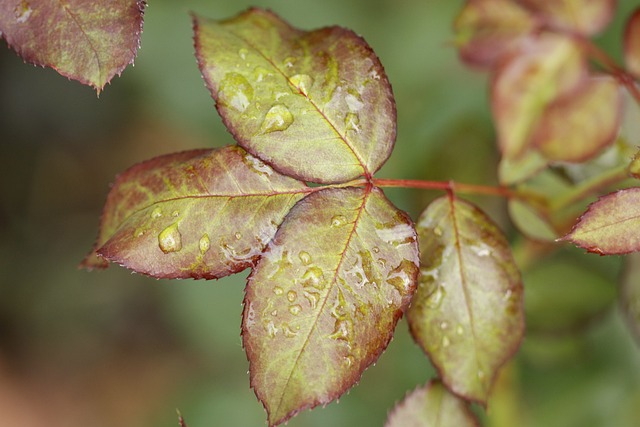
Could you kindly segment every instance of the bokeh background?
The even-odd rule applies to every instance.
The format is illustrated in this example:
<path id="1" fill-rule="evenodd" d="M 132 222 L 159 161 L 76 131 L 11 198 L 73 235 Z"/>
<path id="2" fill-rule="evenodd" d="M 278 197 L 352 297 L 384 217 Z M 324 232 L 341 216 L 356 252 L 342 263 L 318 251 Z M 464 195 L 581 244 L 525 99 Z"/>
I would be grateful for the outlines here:
<path id="1" fill-rule="evenodd" d="M 159 281 L 135 275 L 114 265 L 104 272 L 84 272 L 76 267 L 93 243 L 104 198 L 116 174 L 138 162 L 160 154 L 201 147 L 218 147 L 233 143 L 216 113 L 213 102 L 202 81 L 193 54 L 190 11 L 213 18 L 230 17 L 252 5 L 270 8 L 298 27 L 308 29 L 337 24 L 363 35 L 380 57 L 392 83 L 398 106 L 399 133 L 394 154 L 377 176 L 392 178 L 438 179 L 495 184 L 494 134 L 487 104 L 486 75 L 465 68 L 457 59 L 450 27 L 462 1 L 408 0 L 149 0 L 138 59 L 97 98 L 95 92 L 52 71 L 28 65 L 0 42 L 0 427 L 160 427 L 177 425 L 176 407 L 191 426 L 265 426 L 265 412 L 249 387 L 248 366 L 240 340 L 241 301 L 247 272 L 218 281 Z M 640 352 L 615 305 L 616 281 L 620 271 L 621 258 L 601 258 L 562 248 L 562 259 L 525 271 L 530 331 L 518 355 L 495 387 L 488 415 L 482 414 L 486 426 L 572 427 L 631 427 L 640 425 Z M 381 426 L 396 401 L 435 374 L 427 359 L 409 337 L 406 322 L 400 321 L 394 340 L 375 366 L 366 371 L 359 385 L 337 403 L 300 414 L 289 426 Z M 622 0 L 612 27 L 597 42 L 619 59 L 622 21 L 638 0 Z M 396 189 L 385 192 L 415 219 L 435 193 Z M 508 234 L 515 237 L 501 199 L 471 198 L 492 214 Z M 589 314 L 575 323 L 572 310 Z"/>

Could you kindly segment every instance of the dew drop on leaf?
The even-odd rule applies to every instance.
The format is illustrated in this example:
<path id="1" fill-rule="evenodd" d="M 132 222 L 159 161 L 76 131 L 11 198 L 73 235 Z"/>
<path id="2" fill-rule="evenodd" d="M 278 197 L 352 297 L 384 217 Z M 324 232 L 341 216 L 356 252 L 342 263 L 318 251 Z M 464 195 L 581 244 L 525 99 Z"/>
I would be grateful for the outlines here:
<path id="1" fill-rule="evenodd" d="M 160 249 L 165 253 L 176 252 L 182 250 L 182 238 L 181 234 L 178 229 L 178 224 L 174 223 L 163 230 L 158 236 L 158 240 Z"/>
<path id="2" fill-rule="evenodd" d="M 332 217 L 331 222 L 331 226 L 334 227 L 338 227 L 344 225 L 346 222 L 346 218 L 342 215 L 336 215 Z"/>
<path id="3" fill-rule="evenodd" d="M 156 219 L 162 217 L 162 210 L 158 207 L 157 207 L 150 213 L 151 218 Z"/>
<path id="4" fill-rule="evenodd" d="M 284 291 L 281 287 L 277 286 L 275 288 L 274 286 L 273 293 L 276 295 L 283 295 Z"/>
<path id="5" fill-rule="evenodd" d="M 283 324 L 282 327 L 283 333 L 286 338 L 292 338 L 298 335 L 298 332 L 292 330 L 290 326 L 286 324 Z"/>
<path id="6" fill-rule="evenodd" d="M 290 314 L 297 315 L 301 312 L 302 308 L 300 305 L 296 304 L 289 307 Z"/>
<path id="7" fill-rule="evenodd" d="M 463 329 L 462 325 L 458 325 L 456 329 L 456 333 L 461 336 L 464 334 L 464 327 Z"/>
<path id="8" fill-rule="evenodd" d="M 298 60 L 294 57 L 286 57 L 283 62 L 283 66 L 286 68 L 292 68 L 297 61 Z"/>
<path id="9" fill-rule="evenodd" d="M 243 48 L 241 48 L 240 50 L 239 48 L 238 55 L 239 55 L 241 59 L 245 60 L 247 56 L 248 52 L 249 53 L 247 49 Z"/>
<path id="10" fill-rule="evenodd" d="M 262 67 L 258 66 L 259 67 L 255 67 L 252 73 L 252 75 L 256 83 L 261 83 L 266 77 L 271 75 L 270 71 Z"/>
<path id="11" fill-rule="evenodd" d="M 312 287 L 319 290 L 323 290 L 326 285 L 324 276 L 322 270 L 316 266 L 312 266 L 306 270 L 301 279 L 303 287 L 307 288 Z"/>
<path id="12" fill-rule="evenodd" d="M 351 112 L 346 114 L 345 121 L 345 129 L 348 131 L 355 131 L 356 133 L 360 131 L 360 129 L 359 125 L 360 121 L 359 117 L 357 113 L 356 113 Z"/>
<path id="13" fill-rule="evenodd" d="M 28 2 L 24 0 L 22 0 L 20 4 L 14 9 L 15 16 L 18 23 L 23 23 L 27 21 L 33 12 Z"/>
<path id="14" fill-rule="evenodd" d="M 288 79 L 292 86 L 292 91 L 295 93 L 300 93 L 308 97 L 308 93 L 313 84 L 314 81 L 312 77 L 306 74 L 297 74 Z"/>
<path id="15" fill-rule="evenodd" d="M 210 248 L 210 240 L 209 235 L 205 233 L 201 238 L 199 241 L 199 248 L 202 254 L 206 253 Z"/>
<path id="16" fill-rule="evenodd" d="M 329 337 L 333 339 L 345 341 L 349 341 L 349 337 L 352 335 L 353 329 L 353 325 L 352 321 L 348 319 L 342 318 L 342 319 L 336 319 L 334 331 Z"/>
<path id="17" fill-rule="evenodd" d="M 220 84 L 218 95 L 219 102 L 226 106 L 229 106 L 239 112 L 244 112 L 251 102 L 253 100 L 254 92 L 253 88 L 246 78 L 240 74 L 236 73 L 227 73 L 225 77 Z"/>
<path id="18" fill-rule="evenodd" d="M 178 213 L 180 212 L 176 210 L 174 211 L 173 211 L 171 215 L 174 217 L 178 217 L 180 214 Z"/>
<path id="19" fill-rule="evenodd" d="M 442 344 L 443 348 L 446 348 L 450 345 L 450 341 L 448 337 L 447 336 L 443 336 L 442 340 Z"/>
<path id="20" fill-rule="evenodd" d="M 365 105 L 360 96 L 355 92 L 350 91 L 347 95 L 346 94 L 345 100 L 350 111 L 352 112 L 356 112 L 362 109 Z"/>
<path id="21" fill-rule="evenodd" d="M 234 236 L 236 240 L 240 240 L 242 238 L 242 234 L 240 232 L 236 232 L 234 235 Z"/>
<path id="22" fill-rule="evenodd" d="M 301 251 L 299 254 L 299 258 L 303 265 L 309 265 L 311 262 L 311 257 L 309 253 L 305 251 Z"/>
<path id="23" fill-rule="evenodd" d="M 263 134 L 278 131 L 285 131 L 293 123 L 294 119 L 293 115 L 286 106 L 280 104 L 276 104 L 269 109 L 261 126 L 261 131 Z"/>
<path id="24" fill-rule="evenodd" d="M 294 291 L 289 291 L 287 294 L 287 298 L 290 302 L 294 302 L 297 298 L 297 293 Z"/>
<path id="25" fill-rule="evenodd" d="M 425 302 L 427 306 L 433 309 L 439 308 L 446 293 L 442 286 L 436 285 L 434 291 L 427 297 Z"/>
<path id="26" fill-rule="evenodd" d="M 303 294 L 309 303 L 310 307 L 313 309 L 315 309 L 320 298 L 320 296 L 318 292 L 305 290 Z"/>

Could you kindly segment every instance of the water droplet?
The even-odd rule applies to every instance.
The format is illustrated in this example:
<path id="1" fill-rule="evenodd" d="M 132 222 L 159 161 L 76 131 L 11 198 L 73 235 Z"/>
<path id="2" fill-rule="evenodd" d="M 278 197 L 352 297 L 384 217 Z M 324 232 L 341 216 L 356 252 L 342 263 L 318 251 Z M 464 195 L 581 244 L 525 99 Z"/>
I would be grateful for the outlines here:
<path id="1" fill-rule="evenodd" d="M 180 215 L 179 211 L 175 210 L 174 210 L 171 215 L 174 217 L 178 217 Z"/>
<path id="2" fill-rule="evenodd" d="M 276 295 L 281 295 L 285 292 L 284 291 L 281 287 L 277 286 L 276 285 L 273 289 L 273 293 Z"/>
<path id="3" fill-rule="evenodd" d="M 258 173 L 262 175 L 269 176 L 273 175 L 273 169 L 259 159 L 253 156 L 246 154 L 243 159 L 243 161 L 249 168 Z"/>
<path id="4" fill-rule="evenodd" d="M 311 262 L 311 257 L 309 253 L 305 251 L 301 251 L 299 254 L 299 258 L 303 265 L 309 265 Z"/>
<path id="5" fill-rule="evenodd" d="M 376 69 L 372 69 L 369 73 L 369 77 L 375 80 L 380 80 L 380 76 L 377 70 Z"/>
<path id="6" fill-rule="evenodd" d="M 437 236 L 442 236 L 443 234 L 443 232 L 441 228 L 439 227 L 435 227 L 433 230 L 434 234 Z"/>
<path id="7" fill-rule="evenodd" d="M 283 62 L 283 66 L 287 68 L 292 68 L 297 61 L 298 60 L 294 57 L 286 57 Z"/>
<path id="8" fill-rule="evenodd" d="M 338 340 L 349 341 L 349 337 L 353 334 L 353 323 L 348 319 L 337 319 L 335 323 L 334 332 L 328 337 Z"/>
<path id="9" fill-rule="evenodd" d="M 360 124 L 360 122 L 358 114 L 350 112 L 346 114 L 345 121 L 345 127 L 346 131 L 355 131 L 356 133 L 360 132 L 359 122 Z"/>
<path id="10" fill-rule="evenodd" d="M 134 236 L 138 238 L 143 236 L 145 234 L 145 230 L 142 228 L 136 228 L 134 232 Z"/>
<path id="11" fill-rule="evenodd" d="M 464 334 L 464 330 L 462 326 L 463 325 L 458 325 L 456 329 L 456 333 L 459 335 L 463 335 Z"/>
<path id="12" fill-rule="evenodd" d="M 14 9 L 15 18 L 18 23 L 23 23 L 27 21 L 33 12 L 28 2 L 24 0 Z"/>
<path id="13" fill-rule="evenodd" d="M 234 235 L 234 236 L 236 240 L 240 240 L 242 238 L 242 234 L 240 232 L 236 232 Z"/>
<path id="14" fill-rule="evenodd" d="M 261 133 L 269 133 L 277 131 L 283 131 L 289 128 L 289 126 L 294 122 L 294 117 L 286 106 L 278 104 L 270 108 L 270 109 L 266 114 L 265 118 L 261 126 Z"/>
<path id="15" fill-rule="evenodd" d="M 206 253 L 210 248 L 210 240 L 208 234 L 205 233 L 201 238 L 199 241 L 199 248 L 202 254 Z"/>
<path id="16" fill-rule="evenodd" d="M 278 313 L 278 312 L 277 310 L 273 310 L 271 313 L 272 316 L 276 317 Z"/>
<path id="17" fill-rule="evenodd" d="M 312 287 L 319 290 L 323 290 L 326 285 L 324 276 L 323 272 L 320 268 L 316 266 L 312 266 L 307 269 L 303 275 L 301 279 L 303 287 L 307 288 Z"/>
<path id="18" fill-rule="evenodd" d="M 343 225 L 347 222 L 346 218 L 342 215 L 336 215 L 332 217 L 331 222 L 331 226 L 334 227 L 338 227 Z"/>
<path id="19" fill-rule="evenodd" d="M 282 327 L 283 332 L 286 338 L 292 338 L 298 335 L 298 332 L 295 331 L 291 329 L 289 325 L 285 324 L 283 324 Z"/>
<path id="20" fill-rule="evenodd" d="M 365 105 L 358 93 L 354 91 L 349 91 L 349 93 L 345 96 L 345 100 L 350 111 L 352 112 L 356 112 L 362 109 Z"/>
<path id="21" fill-rule="evenodd" d="M 442 321 L 440 324 L 440 328 L 444 330 L 447 329 L 448 325 L 449 324 L 445 321 Z"/>
<path id="22" fill-rule="evenodd" d="M 485 374 L 483 370 L 478 370 L 477 375 L 477 376 L 479 380 L 483 380 L 485 378 Z"/>
<path id="23" fill-rule="evenodd" d="M 157 208 L 154 208 L 150 215 L 152 217 L 150 218 L 156 219 L 162 217 L 162 211 L 159 207 L 155 207 Z"/>
<path id="24" fill-rule="evenodd" d="M 382 258 L 380 258 L 379 257 L 378 262 L 382 269 L 386 268 L 386 261 L 387 263 L 386 259 Z"/>
<path id="25" fill-rule="evenodd" d="M 287 294 L 287 298 L 290 302 L 294 302 L 297 298 L 297 293 L 294 291 L 289 291 Z"/>
<path id="26" fill-rule="evenodd" d="M 254 93 L 254 89 L 243 75 L 236 73 L 227 73 L 226 75 L 220 84 L 218 92 L 218 102 L 224 105 L 229 106 L 239 112 L 244 112 L 250 104 L 253 99 Z"/>
<path id="27" fill-rule="evenodd" d="M 344 356 L 345 364 L 348 366 L 346 367 L 350 367 L 355 363 L 354 360 L 353 356 L 349 355 L 345 357 Z"/>
<path id="28" fill-rule="evenodd" d="M 314 80 L 311 76 L 304 74 L 297 74 L 291 77 L 290 77 L 289 81 L 293 87 L 292 86 L 292 90 L 296 93 L 298 92 L 308 97 L 308 93 L 313 84 Z"/>
<path id="29" fill-rule="evenodd" d="M 511 298 L 512 292 L 512 290 L 510 289 L 508 289 L 503 296 L 503 301 L 507 301 Z"/>
<path id="30" fill-rule="evenodd" d="M 372 249 L 374 253 L 379 253 L 380 249 L 376 246 L 374 247 L 372 248 L 374 249 Z"/>
<path id="31" fill-rule="evenodd" d="M 305 290 L 303 294 L 309 303 L 310 307 L 313 309 L 315 309 L 320 298 L 320 294 L 318 292 Z"/>
<path id="32" fill-rule="evenodd" d="M 243 48 L 242 48 L 238 51 L 238 55 L 239 55 L 241 59 L 245 60 L 248 53 L 249 53 L 247 49 Z"/>
<path id="33" fill-rule="evenodd" d="M 277 335 L 278 329 L 275 325 L 273 321 L 270 320 L 264 324 L 264 328 L 270 338 L 274 338 Z"/>
<path id="34" fill-rule="evenodd" d="M 290 314 L 297 315 L 301 312 L 302 308 L 301 306 L 296 304 L 289 307 Z"/>
<path id="35" fill-rule="evenodd" d="M 442 344 L 443 348 L 447 348 L 450 344 L 450 341 L 448 337 L 447 336 L 443 336 L 442 339 Z"/>
<path id="36" fill-rule="evenodd" d="M 160 249 L 165 253 L 176 252 L 182 250 L 182 238 L 181 234 L 178 229 L 178 224 L 174 223 L 163 230 L 158 236 L 158 240 Z"/>
<path id="37" fill-rule="evenodd" d="M 259 66 L 253 69 L 253 76 L 254 80 L 258 83 L 262 82 L 266 77 L 271 75 L 270 71 L 262 67 Z"/>
<path id="38" fill-rule="evenodd" d="M 446 292 L 442 286 L 436 285 L 432 293 L 428 295 L 425 302 L 429 308 L 435 309 L 439 308 L 445 296 Z"/>

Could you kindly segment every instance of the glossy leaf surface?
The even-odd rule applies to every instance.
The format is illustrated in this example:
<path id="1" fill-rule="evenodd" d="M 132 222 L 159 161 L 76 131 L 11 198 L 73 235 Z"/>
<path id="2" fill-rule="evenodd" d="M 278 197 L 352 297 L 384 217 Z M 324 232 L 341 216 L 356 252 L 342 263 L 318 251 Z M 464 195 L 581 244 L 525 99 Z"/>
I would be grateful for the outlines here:
<path id="1" fill-rule="evenodd" d="M 492 84 L 491 95 L 491 103 L 498 136 L 498 144 L 504 157 L 511 159 L 516 159 L 524 154 L 532 144 L 531 137 L 540 116 L 549 103 L 559 96 L 572 91 L 584 77 L 586 70 L 582 53 L 576 44 L 569 38 L 551 34 L 543 34 L 538 37 L 531 37 L 521 44 L 519 49 L 503 61 L 498 67 Z"/>
<path id="2" fill-rule="evenodd" d="M 616 0 L 520 0 L 535 11 L 552 27 L 589 36 L 600 32 L 610 22 L 615 10 L 616 4 Z"/>
<path id="3" fill-rule="evenodd" d="M 356 383 L 366 368 L 378 358 L 391 339 L 395 325 L 408 305 L 414 290 L 418 271 L 418 251 L 415 231 L 411 220 L 388 201 L 380 190 L 363 188 L 323 189 L 301 200 L 289 213 L 248 279 L 243 318 L 243 339 L 250 365 L 251 385 L 267 410 L 270 425 L 277 425 L 304 409 L 331 402 Z"/>
<path id="4" fill-rule="evenodd" d="M 221 22 L 195 17 L 194 22 L 196 52 L 200 68 L 224 122 L 241 146 L 287 175 L 308 181 L 327 183 L 344 182 L 362 175 L 371 175 L 386 161 L 393 147 L 396 129 L 396 112 L 391 88 L 380 62 L 366 42 L 349 30 L 333 27 L 307 32 L 293 28 L 273 13 L 257 9 L 252 9 L 234 18 Z"/>
<path id="5" fill-rule="evenodd" d="M 603 149 L 614 142 L 617 136 L 622 117 L 622 95 L 617 83 L 612 77 L 593 77 L 586 80 L 572 92 L 557 99 L 546 108 L 537 127 L 534 139 L 541 152 L 547 159 L 555 161 L 582 162 L 595 156 Z"/>
<path id="6" fill-rule="evenodd" d="M 456 42 L 462 60 L 471 65 L 490 66 L 503 54 L 517 45 L 523 37 L 535 29 L 537 25 L 536 21 L 531 13 L 512 0 L 472 0 L 467 2 L 454 22 L 454 29 L 456 33 Z"/>
<path id="7" fill-rule="evenodd" d="M 199 150 L 167 155 L 136 165 L 118 177 L 107 199 L 95 252 L 89 255 L 83 265 L 87 267 L 105 267 L 106 262 L 95 257 L 98 255 L 136 271 L 150 276 L 166 278 L 219 278 L 242 270 L 252 264 L 275 233 L 278 226 L 291 207 L 306 194 L 307 187 L 299 181 L 279 174 L 267 165 L 235 145 L 215 150 Z"/>
<path id="8" fill-rule="evenodd" d="M 412 391 L 402 402 L 398 403 L 388 417 L 385 427 L 479 427 L 479 422 L 465 401 L 449 392 L 439 380 L 432 380 L 425 386 Z"/>
<path id="9" fill-rule="evenodd" d="M 409 325 L 414 338 L 429 356 L 447 387 L 460 396 L 485 403 L 498 368 L 518 349 L 524 330 L 522 290 L 520 276 L 512 257 L 508 243 L 496 225 L 479 209 L 467 202 L 449 197 L 443 197 L 436 200 L 421 214 L 417 227 L 421 257 L 419 286 L 408 314 Z"/>
<path id="10" fill-rule="evenodd" d="M 561 239 L 574 243 L 588 251 L 604 255 L 632 253 L 640 250 L 640 188 L 636 187 L 621 190 L 602 197 L 597 201 L 591 204 L 586 212 L 582 215 L 569 234 Z"/>
<path id="11" fill-rule="evenodd" d="M 630 17 L 626 25 L 624 36 L 624 54 L 625 64 L 628 70 L 638 78 L 640 78 L 640 9 L 638 7 Z"/>
<path id="12" fill-rule="evenodd" d="M 94 87 L 99 91 L 117 74 L 121 73 L 127 65 L 133 62 L 138 48 L 142 26 L 142 18 L 145 2 L 141 0 L 71 0 L 61 1 L 39 0 L 1 0 L 0 5 L 0 33 L 11 47 L 26 61 L 41 66 L 48 66 L 58 71 L 62 75 Z"/>

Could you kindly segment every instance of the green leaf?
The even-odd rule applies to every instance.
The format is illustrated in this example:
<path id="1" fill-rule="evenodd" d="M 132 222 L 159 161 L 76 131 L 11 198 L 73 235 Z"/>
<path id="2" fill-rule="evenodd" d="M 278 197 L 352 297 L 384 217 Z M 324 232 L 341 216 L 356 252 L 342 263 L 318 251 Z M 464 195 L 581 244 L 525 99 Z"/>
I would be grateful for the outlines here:
<path id="1" fill-rule="evenodd" d="M 628 19 L 625 29 L 623 42 L 624 44 L 624 57 L 627 70 L 633 74 L 638 78 L 640 78 L 640 8 L 637 8 Z"/>
<path id="2" fill-rule="evenodd" d="M 393 409 L 384 427 L 479 427 L 479 422 L 465 401 L 449 392 L 439 380 L 431 380 L 428 384 L 411 392 L 408 396 Z"/>
<path id="3" fill-rule="evenodd" d="M 531 37 L 521 43 L 519 49 L 510 53 L 497 67 L 491 89 L 491 103 L 498 136 L 498 144 L 504 157 L 513 161 L 524 155 L 532 145 L 531 137 L 540 116 L 552 101 L 563 94 L 571 92 L 586 77 L 586 68 L 583 54 L 575 41 L 567 37 L 548 33 L 544 33 L 537 37 Z"/>
<path id="4" fill-rule="evenodd" d="M 557 256 L 542 261 L 529 270 L 523 272 L 523 281 L 526 285 L 525 307 L 528 332 L 544 332 L 551 333 L 570 332 L 584 326 L 612 306 L 616 298 L 617 288 L 615 284 L 582 259 L 580 264 L 568 256 Z"/>
<path id="5" fill-rule="evenodd" d="M 548 26 L 573 33 L 589 36 L 596 34 L 603 30 L 611 20 L 615 11 L 616 5 L 616 0 L 521 0 L 521 2 L 535 11 L 539 17 L 546 21 Z"/>
<path id="6" fill-rule="evenodd" d="M 248 280 L 243 317 L 243 341 L 250 364 L 251 385 L 267 410 L 269 426 L 280 424 L 304 409 L 331 402 L 356 383 L 369 365 L 376 361 L 391 339 L 396 323 L 408 305 L 414 290 L 418 271 L 418 253 L 415 230 L 408 216 L 395 208 L 378 188 L 332 188 L 318 191 L 301 200 L 290 212 L 258 262 Z"/>
<path id="7" fill-rule="evenodd" d="M 534 138 L 534 142 L 546 158 L 553 161 L 583 162 L 597 155 L 606 147 L 612 144 L 617 137 L 622 118 L 622 95 L 618 84 L 614 78 L 602 76 L 588 78 L 572 92 L 558 98 L 546 108 L 538 124 Z"/>
<path id="8" fill-rule="evenodd" d="M 83 267 L 106 267 L 106 262 L 95 256 L 98 255 L 138 272 L 155 277 L 170 278 L 219 278 L 242 270 L 252 265 L 272 237 L 287 211 L 310 190 L 301 182 L 279 174 L 267 165 L 235 145 L 215 150 L 199 150 L 167 155 L 136 165 L 118 177 L 107 199 L 101 222 L 100 233 L 94 251 L 83 261 Z"/>
<path id="9" fill-rule="evenodd" d="M 528 179 L 536 175 L 548 166 L 548 162 L 535 147 L 530 147 L 524 151 L 521 155 L 514 159 L 504 156 L 501 159 L 498 168 L 499 182 L 504 185 L 511 185 L 519 183 Z"/>
<path id="10" fill-rule="evenodd" d="M 492 66 L 501 55 L 518 45 L 522 37 L 532 32 L 537 27 L 537 23 L 532 14 L 512 0 L 468 0 L 453 24 L 456 35 L 456 43 L 461 59 L 468 64 L 487 67 Z"/>
<path id="11" fill-rule="evenodd" d="M 61 1 L 39 0 L 2 0 L 0 4 L 0 34 L 7 42 L 24 60 L 36 65 L 52 67 L 62 75 L 94 87 L 99 92 L 116 74 L 120 74 L 128 64 L 132 63 L 136 55 L 142 29 L 142 17 L 146 2 L 141 0 L 126 0 L 115 2 L 111 0 L 71 0 Z"/>
<path id="12" fill-rule="evenodd" d="M 637 340 L 640 340 L 640 254 L 629 254 L 625 259 L 625 265 L 624 272 L 622 277 L 619 297 L 619 303 L 631 331 Z"/>
<path id="13" fill-rule="evenodd" d="M 565 235 L 561 240 L 569 241 L 582 248 L 601 255 L 624 254 L 640 250 L 640 188 L 636 187 L 614 192 L 600 198 L 589 206 L 588 210 L 581 216 L 569 234 Z"/>
<path id="14" fill-rule="evenodd" d="M 390 84 L 378 59 L 364 40 L 349 30 L 333 27 L 307 32 L 293 28 L 273 13 L 257 9 L 252 9 L 236 17 L 222 22 L 194 17 L 195 46 L 200 69 L 224 122 L 240 145 L 281 172 L 306 181 L 326 183 L 344 182 L 362 175 L 371 176 L 389 157 L 395 140 L 396 126 L 395 104 Z"/>
<path id="15" fill-rule="evenodd" d="M 481 211 L 471 204 L 451 196 L 437 199 L 421 214 L 417 227 L 421 257 L 421 273 L 417 291 L 408 314 L 409 325 L 414 338 L 429 356 L 448 388 L 458 395 L 475 401 L 486 402 L 493 381 L 501 365 L 512 356 L 520 344 L 524 330 L 522 287 L 519 273 L 512 257 L 508 243 L 496 225 Z"/>
<path id="16" fill-rule="evenodd" d="M 523 234 L 532 239 L 542 241 L 553 241 L 559 237 L 547 216 L 540 208 L 516 199 L 510 199 L 508 203 L 508 209 L 510 217 L 514 224 Z"/>

